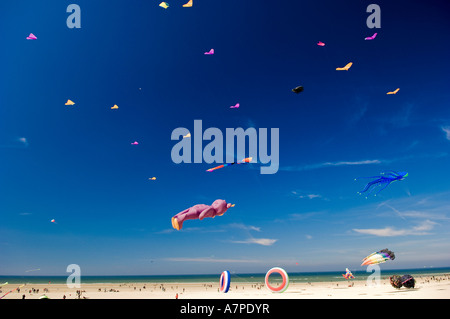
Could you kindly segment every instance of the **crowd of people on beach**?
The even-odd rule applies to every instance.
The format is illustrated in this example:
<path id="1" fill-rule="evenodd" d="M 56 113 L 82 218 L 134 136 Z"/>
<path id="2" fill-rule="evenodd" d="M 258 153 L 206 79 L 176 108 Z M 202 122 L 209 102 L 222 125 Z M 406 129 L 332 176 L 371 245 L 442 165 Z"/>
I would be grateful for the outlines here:
<path id="1" fill-rule="evenodd" d="M 127 283 L 119 284 L 120 291 L 117 287 L 108 289 L 107 287 L 97 288 L 97 292 L 110 293 L 118 292 L 123 290 L 128 291 L 135 291 L 152 293 L 159 290 L 160 292 L 167 293 L 167 298 L 174 298 L 178 299 L 180 296 L 189 292 L 196 291 L 200 287 L 204 289 L 204 291 L 220 292 L 217 284 L 211 283 L 194 283 L 186 285 L 182 284 L 153 283 L 145 283 L 141 284 L 133 283 Z M 420 285 L 424 285 L 436 283 L 440 283 L 444 281 L 450 281 L 450 274 L 428 275 L 415 275 L 416 282 Z M 30 288 L 17 288 L 15 293 L 22 293 L 22 299 L 29 298 L 34 299 L 36 296 L 41 294 L 40 298 L 45 297 L 50 291 L 50 289 L 46 287 L 36 288 L 32 287 Z M 237 283 L 231 286 L 229 291 L 234 292 L 242 291 L 246 289 L 255 290 L 253 289 L 260 290 L 265 287 L 265 283 L 257 283 L 244 282 L 240 283 Z M 61 292 L 63 300 L 67 298 L 85 299 L 89 298 L 89 290 L 87 291 L 83 289 L 70 293 L 66 297 L 67 291 Z M 344 283 L 349 287 L 353 287 L 357 281 L 353 281 Z M 335 282 L 330 284 L 332 286 L 338 287 L 344 282 Z M 383 285 L 389 284 L 389 280 L 383 281 Z M 307 282 L 308 286 L 313 286 L 315 283 Z M 363 280 L 360 284 L 366 284 Z M 2 289 L 0 287 L 0 293 L 2 293 Z M 51 287 L 53 294 L 55 291 Z"/>

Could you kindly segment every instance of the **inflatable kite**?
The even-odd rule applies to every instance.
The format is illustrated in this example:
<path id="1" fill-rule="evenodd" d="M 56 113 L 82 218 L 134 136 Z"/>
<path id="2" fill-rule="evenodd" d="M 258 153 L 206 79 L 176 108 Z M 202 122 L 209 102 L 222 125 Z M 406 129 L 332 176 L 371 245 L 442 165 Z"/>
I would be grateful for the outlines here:
<path id="1" fill-rule="evenodd" d="M 369 37 L 366 37 L 365 40 L 374 40 L 377 35 L 377 33 L 374 33 L 373 36 Z"/>
<path id="2" fill-rule="evenodd" d="M 368 192 L 367 196 L 376 188 L 380 186 L 381 186 L 381 189 L 373 196 L 375 196 L 383 190 L 393 182 L 398 181 L 404 180 L 408 175 L 408 174 L 409 173 L 405 172 L 385 171 L 387 172 L 382 172 L 381 171 L 380 176 L 362 177 L 360 178 L 374 178 L 376 179 L 370 182 L 369 182 L 361 192 L 357 193 L 360 194 L 367 192 L 370 188 L 369 194 Z M 374 186 L 372 189 L 370 187 Z"/>
<path id="3" fill-rule="evenodd" d="M 344 71 L 348 71 L 350 67 L 351 67 L 353 63 L 351 62 L 349 63 L 345 66 L 341 68 L 336 68 L 336 70 L 341 71 L 346 70 Z"/>
<path id="4" fill-rule="evenodd" d="M 346 273 L 341 275 L 346 279 L 353 279 L 355 278 L 351 271 L 347 268 L 346 269 Z"/>
<path id="5" fill-rule="evenodd" d="M 304 89 L 303 86 L 299 86 L 297 87 L 293 89 L 292 88 L 292 92 L 296 93 L 297 94 L 301 92 L 303 92 Z"/>
<path id="6" fill-rule="evenodd" d="M 14 292 L 14 291 L 18 290 L 24 286 L 26 285 L 24 284 L 23 284 L 18 287 L 14 289 L 7 292 L 7 293 L 0 297 L 1 300 L 3 298 L 10 293 Z"/>
<path id="7" fill-rule="evenodd" d="M 235 206 L 227 202 L 224 200 L 218 199 L 213 202 L 211 206 L 203 204 L 198 204 L 191 207 L 173 216 L 171 220 L 173 228 L 177 230 L 181 229 L 184 221 L 188 220 L 197 219 L 201 220 L 206 217 L 210 217 L 214 218 L 216 216 L 222 216 L 229 208 Z"/>
<path id="8" fill-rule="evenodd" d="M 408 288 L 414 288 L 415 286 L 415 280 L 413 276 L 409 275 L 403 275 L 400 279 L 403 286 L 403 287 Z"/>
<path id="9" fill-rule="evenodd" d="M 285 270 L 279 267 L 273 267 L 266 273 L 265 278 L 265 284 L 268 289 L 273 292 L 283 293 L 288 287 L 289 285 L 289 277 Z M 269 280 L 270 275 L 274 273 L 276 273 L 282 276 L 282 283 L 277 287 L 270 285 Z"/>
<path id="10" fill-rule="evenodd" d="M 409 275 L 397 276 L 399 275 L 394 275 L 390 277 L 389 278 L 390 284 L 395 288 L 400 289 L 402 286 L 406 288 L 414 288 L 415 286 L 415 280 L 413 276 Z"/>
<path id="11" fill-rule="evenodd" d="M 240 164 L 249 163 L 252 161 L 252 157 L 248 157 L 250 158 L 245 158 L 240 162 L 236 162 L 223 164 L 219 166 L 212 168 L 208 169 L 207 172 L 210 172 L 224 167 L 229 166 L 236 164 Z"/>
<path id="12" fill-rule="evenodd" d="M 396 90 L 385 93 L 388 95 L 395 94 L 401 89 L 397 88 Z"/>
<path id="13" fill-rule="evenodd" d="M 227 271 L 223 271 L 220 277 L 219 283 L 220 285 L 220 289 L 219 287 L 220 292 L 225 293 L 227 293 L 229 290 L 231 281 L 230 278 L 230 272 L 226 270 Z"/>
<path id="14" fill-rule="evenodd" d="M 384 249 L 377 252 L 375 252 L 364 258 L 362 263 L 361 266 L 368 265 L 383 263 L 387 261 L 388 260 L 395 260 L 395 253 L 387 249 Z"/>

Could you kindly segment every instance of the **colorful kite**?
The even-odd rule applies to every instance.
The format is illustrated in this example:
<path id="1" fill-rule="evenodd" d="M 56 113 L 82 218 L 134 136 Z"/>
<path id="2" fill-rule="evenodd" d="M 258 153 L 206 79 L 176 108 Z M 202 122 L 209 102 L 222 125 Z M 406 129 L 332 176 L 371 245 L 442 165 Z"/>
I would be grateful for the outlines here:
<path id="1" fill-rule="evenodd" d="M 239 108 L 240 106 L 240 104 L 238 103 L 233 106 L 230 106 L 230 108 Z"/>
<path id="2" fill-rule="evenodd" d="M 324 43 L 320 41 L 316 44 L 319 46 L 325 46 L 325 43 Z"/>
<path id="3" fill-rule="evenodd" d="M 219 166 L 212 168 L 208 169 L 207 172 L 210 172 L 224 167 L 229 166 L 236 164 L 240 164 L 249 163 L 252 161 L 252 157 L 248 157 L 250 158 L 245 158 L 240 162 L 236 162 L 223 164 Z"/>
<path id="4" fill-rule="evenodd" d="M 39 268 L 37 269 L 26 270 L 25 272 L 30 272 L 39 271 L 40 269 Z"/>
<path id="5" fill-rule="evenodd" d="M 303 86 L 299 86 L 297 87 L 293 89 L 292 88 L 292 92 L 296 93 L 297 94 L 301 92 L 303 92 L 304 89 Z"/>
<path id="6" fill-rule="evenodd" d="M 369 265 L 383 263 L 387 261 L 388 260 L 394 260 L 395 256 L 394 252 L 391 251 L 386 248 L 377 252 L 375 252 L 366 257 L 362 260 L 363 262 L 360 266 Z"/>
<path id="7" fill-rule="evenodd" d="M 16 288 L 15 289 L 8 292 L 2 296 L 0 298 L 1 299 L 3 298 L 10 293 L 14 292 L 14 291 L 19 289 L 23 287 L 24 286 L 26 285 L 24 284 L 22 284 L 22 285 Z"/>
<path id="8" fill-rule="evenodd" d="M 396 90 L 389 92 L 388 92 L 385 94 L 392 95 L 390 94 L 395 94 L 401 89 L 397 88 Z"/>
<path id="9" fill-rule="evenodd" d="M 229 208 L 235 206 L 227 202 L 224 200 L 218 199 L 213 202 L 211 206 L 203 204 L 198 204 L 191 207 L 173 216 L 171 220 L 173 228 L 177 230 L 181 229 L 184 221 L 188 220 L 197 219 L 201 220 L 208 217 L 222 216 Z"/>
<path id="10" fill-rule="evenodd" d="M 37 40 L 37 38 L 34 34 L 30 33 L 30 35 L 25 39 L 30 40 Z"/>
<path id="11" fill-rule="evenodd" d="M 169 6 L 169 4 L 165 2 L 162 2 L 158 5 L 161 7 L 165 9 L 167 9 Z"/>
<path id="12" fill-rule="evenodd" d="M 220 277 L 219 283 L 220 285 L 219 291 L 225 293 L 227 293 L 229 290 L 231 281 L 230 278 L 230 272 L 226 270 L 227 271 L 223 271 Z"/>
<path id="13" fill-rule="evenodd" d="M 203 53 L 206 55 L 213 55 L 214 53 L 214 49 L 211 49 L 210 51 Z"/>
<path id="14" fill-rule="evenodd" d="M 341 275 L 343 276 L 343 277 L 347 279 L 352 279 L 356 278 L 354 276 L 348 268 L 346 268 L 346 273 Z"/>
<path id="15" fill-rule="evenodd" d="M 352 65 L 353 63 L 351 62 L 349 63 L 345 66 L 341 68 L 336 68 L 336 70 L 341 71 L 346 70 L 344 71 L 348 71 Z"/>
<path id="16" fill-rule="evenodd" d="M 52 219 L 51 222 L 54 223 L 55 223 L 55 219 Z"/>
<path id="17" fill-rule="evenodd" d="M 112 108 L 111 106 L 111 109 L 116 109 L 120 108 L 116 105 L 115 104 Z"/>
<path id="18" fill-rule="evenodd" d="M 65 104 L 66 105 L 74 105 L 75 103 L 69 99 Z"/>
<path id="19" fill-rule="evenodd" d="M 149 178 L 149 180 L 156 180 L 156 177 L 151 177 L 153 178 Z"/>
<path id="20" fill-rule="evenodd" d="M 373 196 L 375 196 L 383 190 L 393 182 L 398 181 L 404 180 L 408 175 L 408 173 L 406 172 L 401 172 L 387 171 L 386 172 L 382 172 L 381 171 L 380 176 L 362 177 L 360 178 L 376 178 L 376 179 L 368 183 L 362 191 L 357 193 L 360 194 L 365 193 L 366 191 L 370 190 L 366 197 L 367 198 L 375 188 L 381 186 L 381 189 Z M 370 189 L 373 185 L 374 187 Z M 357 178 L 354 179 L 357 180 Z"/>
<path id="21" fill-rule="evenodd" d="M 183 5 L 183 7 L 192 7 L 193 5 L 193 0 L 189 0 L 186 4 Z"/>
<path id="22" fill-rule="evenodd" d="M 377 33 L 374 33 L 373 36 L 369 37 L 366 37 L 365 40 L 371 40 L 375 39 L 375 38 L 377 35 Z"/>

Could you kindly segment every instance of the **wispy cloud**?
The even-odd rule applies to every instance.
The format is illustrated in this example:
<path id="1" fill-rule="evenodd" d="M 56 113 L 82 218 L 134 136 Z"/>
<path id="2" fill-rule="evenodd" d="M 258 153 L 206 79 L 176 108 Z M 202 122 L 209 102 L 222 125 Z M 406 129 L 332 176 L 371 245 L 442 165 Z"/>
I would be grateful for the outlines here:
<path id="1" fill-rule="evenodd" d="M 279 170 L 288 171 L 304 171 L 318 169 L 328 167 L 344 166 L 367 165 L 380 164 L 383 162 L 382 161 L 378 159 L 375 159 L 371 160 L 349 161 L 327 162 L 319 163 L 300 166 L 288 166 L 280 167 Z"/>
<path id="2" fill-rule="evenodd" d="M 308 219 L 314 216 L 320 215 L 326 213 L 324 212 L 307 212 L 305 213 L 297 213 L 289 214 L 287 220 L 294 221 L 296 221 Z M 279 221 L 281 220 L 276 220 Z"/>
<path id="3" fill-rule="evenodd" d="M 301 194 L 296 191 L 292 191 L 292 194 L 296 196 L 298 198 L 303 199 L 307 199 L 305 198 L 309 199 L 322 198 L 322 195 L 316 194 Z"/>
<path id="4" fill-rule="evenodd" d="M 427 220 L 420 224 L 411 228 L 397 229 L 393 227 L 378 228 L 366 229 L 353 229 L 353 231 L 363 234 L 374 235 L 374 236 L 385 237 L 403 236 L 412 235 L 427 235 L 431 234 L 427 231 L 431 231 L 437 223 Z"/>
<path id="5" fill-rule="evenodd" d="M 353 161 L 321 162 L 323 163 L 308 164 L 300 166 L 280 166 L 278 170 L 285 171 L 306 171 L 324 168 L 331 167 L 355 166 L 364 165 L 390 164 L 397 162 L 408 160 L 426 158 L 440 158 L 448 156 L 448 153 L 444 152 L 432 154 L 420 154 L 410 155 L 389 159 L 372 159 Z M 450 132 L 450 126 L 449 129 Z"/>
<path id="6" fill-rule="evenodd" d="M 227 227 L 240 229 L 245 230 L 249 230 L 256 231 L 260 232 L 262 228 L 250 225 L 246 225 L 241 223 L 230 223 L 232 224 L 228 224 Z"/>
<path id="7" fill-rule="evenodd" d="M 277 240 L 278 239 L 259 238 L 250 238 L 246 240 L 236 241 L 230 241 L 231 243 L 246 244 L 256 244 L 266 246 L 270 246 L 274 244 Z"/>
<path id="8" fill-rule="evenodd" d="M 219 259 L 211 257 L 193 257 L 195 258 L 189 257 L 172 257 L 170 258 L 165 258 L 164 260 L 176 262 L 186 262 L 217 263 L 256 263 L 261 262 L 260 260 L 250 259 Z"/>
<path id="9" fill-rule="evenodd" d="M 14 140 L 14 142 L 11 142 L 11 144 L 0 145 L 0 148 L 27 148 L 29 145 L 27 138 L 23 137 L 19 137 Z"/>
<path id="10" fill-rule="evenodd" d="M 441 127 L 442 131 L 446 133 L 446 139 L 449 140 L 450 140 L 450 126 L 443 126 Z"/>

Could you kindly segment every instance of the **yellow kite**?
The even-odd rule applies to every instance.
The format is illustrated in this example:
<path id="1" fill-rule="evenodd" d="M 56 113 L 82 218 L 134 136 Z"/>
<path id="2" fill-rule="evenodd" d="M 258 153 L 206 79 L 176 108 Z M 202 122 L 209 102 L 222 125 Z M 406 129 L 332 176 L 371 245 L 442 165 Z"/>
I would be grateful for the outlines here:
<path id="1" fill-rule="evenodd" d="M 74 105 L 75 103 L 69 99 L 65 104 L 66 105 Z"/>
<path id="2" fill-rule="evenodd" d="M 161 2 L 159 5 L 159 6 L 165 8 L 163 9 L 167 9 L 169 6 L 169 4 L 165 2 Z"/>
<path id="3" fill-rule="evenodd" d="M 349 63 L 345 66 L 342 68 L 336 68 L 336 70 L 341 71 L 343 70 L 348 71 L 350 67 L 351 67 L 353 63 L 351 62 Z"/>
<path id="4" fill-rule="evenodd" d="M 396 94 L 399 90 L 399 88 L 398 88 L 394 91 L 392 91 L 387 93 L 388 95 L 391 94 Z"/>
<path id="5" fill-rule="evenodd" d="M 183 5 L 183 7 L 192 7 L 193 5 L 193 0 L 189 0 L 186 4 Z"/>
<path id="6" fill-rule="evenodd" d="M 116 109 L 120 108 L 116 105 L 115 104 L 112 108 L 111 106 L 111 109 Z"/>

